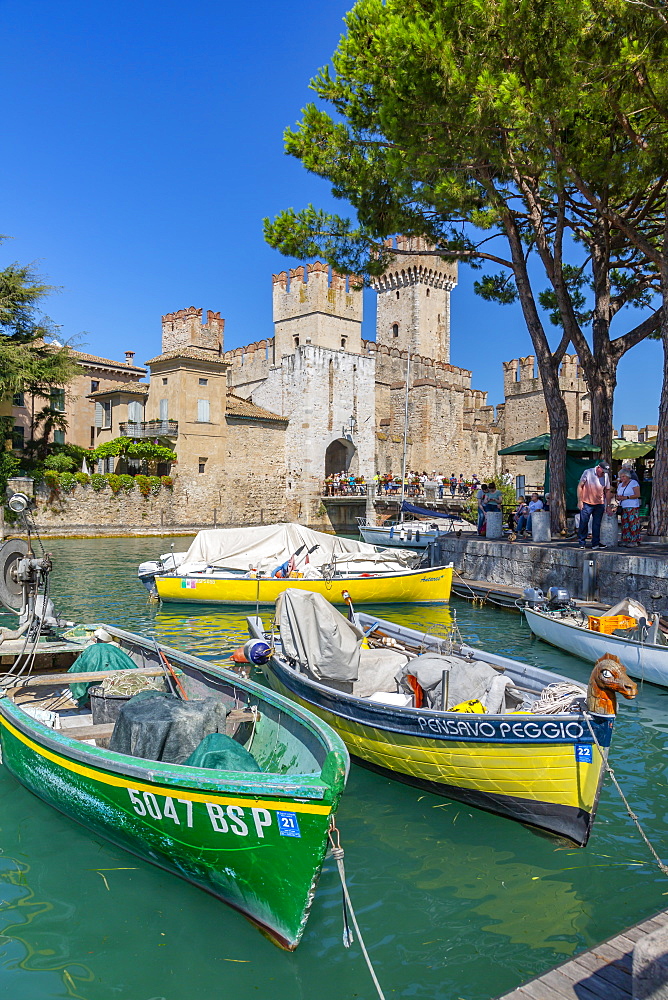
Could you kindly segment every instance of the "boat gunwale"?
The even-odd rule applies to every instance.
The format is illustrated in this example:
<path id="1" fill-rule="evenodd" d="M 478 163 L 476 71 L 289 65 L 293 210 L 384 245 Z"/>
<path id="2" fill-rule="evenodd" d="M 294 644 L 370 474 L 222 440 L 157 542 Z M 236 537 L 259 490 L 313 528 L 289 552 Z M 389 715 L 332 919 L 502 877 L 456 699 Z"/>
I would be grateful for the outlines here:
<path id="1" fill-rule="evenodd" d="M 287 714 L 305 727 L 320 741 L 325 755 L 319 771 L 282 775 L 272 772 L 247 772 L 194 768 L 162 761 L 146 761 L 146 767 L 136 763 L 142 759 L 81 742 L 67 735 L 67 729 L 52 729 L 27 713 L 5 693 L 0 693 L 0 715 L 27 737 L 51 751 L 88 767 L 151 783 L 179 787 L 189 786 L 202 791 L 220 792 L 224 790 L 232 794 L 247 795 L 249 786 L 257 788 L 260 795 L 267 797 L 335 800 L 344 789 L 349 765 L 349 753 L 342 740 L 329 726 L 308 710 L 277 693 L 222 667 L 218 667 L 191 655 L 159 644 L 160 649 L 205 674 L 210 672 L 215 679 L 230 682 Z M 328 781 L 321 775 L 330 753 L 334 753 L 341 758 L 344 765 L 341 776 L 335 781 Z M 109 632 L 130 639 L 153 652 L 155 648 L 142 636 L 112 626 L 104 625 Z"/>
<path id="2" fill-rule="evenodd" d="M 286 580 L 293 584 L 320 583 L 344 583 L 351 580 L 361 581 L 362 580 L 389 579 L 400 577 L 412 576 L 421 573 L 426 573 L 430 574 L 444 570 L 453 569 L 453 563 L 430 567 L 422 567 L 395 572 L 381 573 L 351 574 L 347 576 L 334 576 L 330 582 L 323 579 L 308 580 L 302 579 L 289 580 L 289 578 L 278 578 L 270 576 L 263 576 L 254 578 L 235 575 L 226 576 L 203 572 L 199 573 L 183 573 L 173 572 L 161 574 L 155 579 L 191 579 L 200 580 L 207 579 L 225 581 L 231 580 L 235 582 L 259 583 L 275 582 L 280 583 Z M 442 603 L 436 599 L 433 603 Z M 400 601 L 396 603 L 404 603 Z"/>
<path id="3" fill-rule="evenodd" d="M 597 632 L 588 628 L 563 619 L 558 619 L 549 614 L 533 608 L 523 607 L 521 610 L 525 612 L 525 616 L 529 613 L 534 614 L 544 620 L 567 627 L 580 634 L 597 639 L 612 640 L 626 646 L 631 646 L 647 650 L 656 650 L 665 651 L 668 655 L 668 647 L 653 643 L 647 643 L 622 637 L 607 633 Z"/>
<path id="4" fill-rule="evenodd" d="M 348 702 L 353 707 L 361 707 L 372 716 L 397 716 L 415 720 L 422 718 L 433 718 L 445 721 L 466 721 L 466 713 L 420 708 L 409 706 L 401 707 L 388 705 L 332 688 L 309 677 L 291 667 L 283 655 L 274 653 L 271 658 L 288 677 L 294 677 L 299 683 L 340 703 L 342 707 Z M 417 730 L 411 734 L 404 733 L 394 725 L 373 721 L 367 723 L 333 707 L 318 704 L 318 707 L 332 714 L 361 726 L 371 726 L 385 732 L 456 743 L 497 743 L 501 741 L 505 745 L 550 746 L 570 746 L 591 740 L 589 734 L 557 741 L 549 739 L 534 739 L 529 742 L 515 738 L 491 737 L 479 740 L 461 735 L 457 736 Z M 554 722 L 557 717 L 559 722 L 569 723 L 574 722 L 582 723 L 585 713 L 561 713 L 557 716 L 533 714 L 512 716 L 515 722 L 530 721 L 536 723 Z M 593 713 L 586 713 L 603 731 L 597 738 L 606 751 L 611 743 L 615 717 Z M 491 722 L 508 722 L 510 715 L 484 713 L 483 720 Z M 254 629 L 253 622 L 262 622 L 259 618 L 248 618 L 249 628 Z M 564 675 L 554 675 L 556 680 L 572 680 Z M 257 629 L 257 637 L 264 637 L 264 631 Z M 376 619 L 379 623 L 394 624 L 382 619 Z M 531 666 L 518 662 L 522 666 Z"/>

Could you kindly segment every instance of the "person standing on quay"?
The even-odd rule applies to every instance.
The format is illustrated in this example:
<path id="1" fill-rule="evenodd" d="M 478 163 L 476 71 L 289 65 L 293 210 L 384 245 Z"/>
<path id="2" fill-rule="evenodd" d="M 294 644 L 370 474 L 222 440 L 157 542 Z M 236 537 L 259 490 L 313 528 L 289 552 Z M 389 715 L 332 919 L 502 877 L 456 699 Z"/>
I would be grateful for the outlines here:
<path id="1" fill-rule="evenodd" d="M 640 520 L 639 516 L 640 500 L 640 488 L 639 483 L 631 478 L 630 469 L 622 467 L 619 473 L 619 480 L 617 488 L 617 500 L 620 505 L 622 538 L 621 545 L 626 546 L 640 545 Z"/>
<path id="2" fill-rule="evenodd" d="M 611 492 L 609 473 L 609 464 L 604 461 L 599 461 L 595 468 L 585 470 L 578 484 L 578 506 L 580 510 L 580 517 L 578 531 L 579 546 L 585 548 L 590 516 L 592 520 L 592 549 L 602 549 L 607 547 L 600 542 L 600 530 L 605 506 Z"/>

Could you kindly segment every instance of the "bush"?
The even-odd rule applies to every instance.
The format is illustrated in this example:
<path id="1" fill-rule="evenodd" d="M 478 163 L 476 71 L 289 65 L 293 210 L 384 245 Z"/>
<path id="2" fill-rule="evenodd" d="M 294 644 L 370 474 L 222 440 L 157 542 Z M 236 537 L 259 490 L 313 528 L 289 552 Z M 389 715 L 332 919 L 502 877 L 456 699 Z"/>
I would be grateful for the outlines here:
<path id="1" fill-rule="evenodd" d="M 73 458 L 63 453 L 51 454 L 45 459 L 44 464 L 45 469 L 54 470 L 61 473 L 70 472 L 75 468 L 75 462 Z"/>
<path id="2" fill-rule="evenodd" d="M 61 489 L 66 493 L 71 493 L 75 488 L 77 484 L 76 476 L 69 472 L 62 472 L 59 477 Z"/>
<path id="3" fill-rule="evenodd" d="M 515 508 L 517 502 L 513 478 L 508 474 L 499 474 L 501 475 L 483 477 L 482 482 L 494 481 L 498 490 L 502 492 L 503 519 L 505 523 L 509 508 Z M 471 523 L 477 524 L 477 489 L 467 503 L 462 512 L 462 516 Z"/>
<path id="4" fill-rule="evenodd" d="M 122 484 L 120 478 L 117 474 L 110 473 L 105 477 L 110 487 L 113 494 L 116 495 L 120 492 Z"/>
<path id="5" fill-rule="evenodd" d="M 88 473 L 78 472 L 74 474 L 75 481 L 83 486 L 89 485 L 91 476 Z"/>
<path id="6" fill-rule="evenodd" d="M 92 488 L 95 492 L 99 492 L 104 489 L 107 484 L 107 479 L 105 475 L 98 473 L 93 473 L 90 477 L 90 484 Z"/>
<path id="7" fill-rule="evenodd" d="M 141 495 L 146 498 L 151 494 L 151 482 L 148 476 L 141 475 L 135 476 L 135 482 L 140 491 Z"/>
<path id="8" fill-rule="evenodd" d="M 135 486 L 135 478 L 132 476 L 127 474 L 123 474 L 118 477 L 122 488 L 127 492 L 130 492 Z"/>
<path id="9" fill-rule="evenodd" d="M 162 486 L 162 482 L 160 477 L 156 476 L 149 476 L 150 491 L 151 495 L 155 496 L 159 494 Z"/>
<path id="10" fill-rule="evenodd" d="M 170 490 L 173 490 L 174 484 L 172 476 L 162 476 L 161 479 L 162 486 Z"/>

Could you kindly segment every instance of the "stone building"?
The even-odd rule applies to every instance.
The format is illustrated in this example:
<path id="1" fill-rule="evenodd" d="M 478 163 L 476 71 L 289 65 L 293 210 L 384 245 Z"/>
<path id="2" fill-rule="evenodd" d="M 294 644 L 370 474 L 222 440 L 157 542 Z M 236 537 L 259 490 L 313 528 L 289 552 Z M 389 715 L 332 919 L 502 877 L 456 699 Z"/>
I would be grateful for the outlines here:
<path id="1" fill-rule="evenodd" d="M 134 351 L 126 351 L 124 363 L 72 350 L 72 355 L 78 363 L 81 372 L 65 389 L 52 391 L 50 400 L 21 393 L 14 397 L 13 413 L 14 419 L 14 447 L 20 451 L 31 436 L 31 428 L 35 415 L 46 406 L 62 413 L 67 421 L 67 431 L 55 430 L 54 435 L 55 442 L 67 442 L 86 448 L 96 447 L 97 432 L 95 399 L 90 394 L 115 386 L 134 386 L 146 373 L 146 369 L 134 365 Z M 35 436 L 39 437 L 40 431 L 38 427 Z"/>

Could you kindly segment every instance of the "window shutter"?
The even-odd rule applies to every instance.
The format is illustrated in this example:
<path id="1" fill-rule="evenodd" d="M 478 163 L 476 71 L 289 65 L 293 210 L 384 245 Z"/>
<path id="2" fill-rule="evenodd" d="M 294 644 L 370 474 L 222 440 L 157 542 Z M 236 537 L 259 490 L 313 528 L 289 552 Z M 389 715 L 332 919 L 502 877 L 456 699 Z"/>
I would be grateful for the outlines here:
<path id="1" fill-rule="evenodd" d="M 140 402 L 136 401 L 132 401 L 128 403 L 128 421 L 131 423 L 140 423 L 142 420 L 142 406 Z"/>
<path id="2" fill-rule="evenodd" d="M 104 408 L 100 402 L 96 401 L 95 404 L 95 425 L 98 429 L 103 427 L 103 420 Z"/>
<path id="3" fill-rule="evenodd" d="M 208 423 L 210 418 L 210 408 L 208 399 L 199 399 L 198 401 L 197 422 L 204 422 Z"/>
<path id="4" fill-rule="evenodd" d="M 168 421 L 168 399 L 161 399 L 159 403 L 159 419 L 162 421 Z"/>

